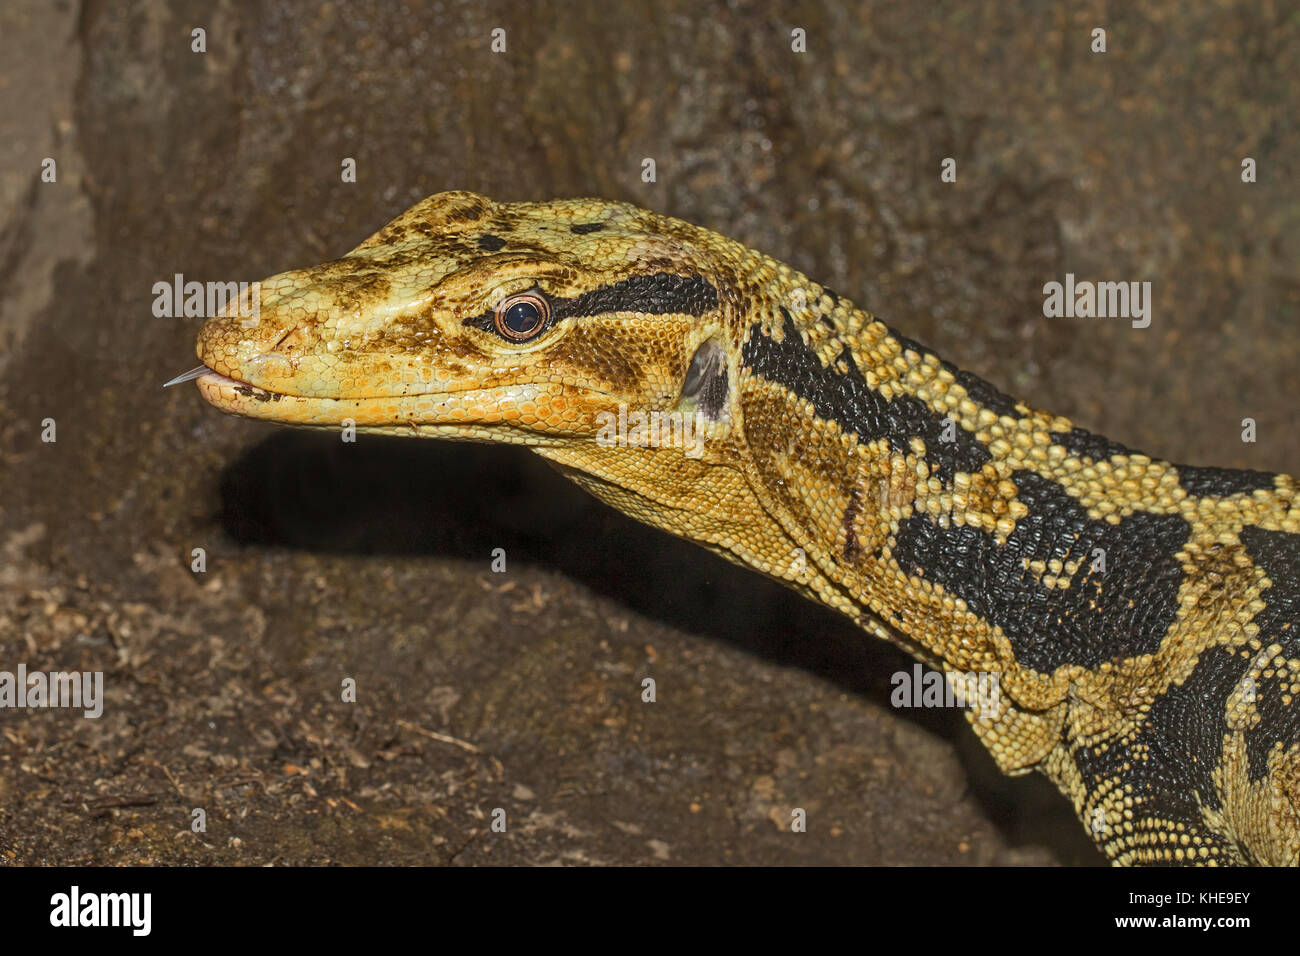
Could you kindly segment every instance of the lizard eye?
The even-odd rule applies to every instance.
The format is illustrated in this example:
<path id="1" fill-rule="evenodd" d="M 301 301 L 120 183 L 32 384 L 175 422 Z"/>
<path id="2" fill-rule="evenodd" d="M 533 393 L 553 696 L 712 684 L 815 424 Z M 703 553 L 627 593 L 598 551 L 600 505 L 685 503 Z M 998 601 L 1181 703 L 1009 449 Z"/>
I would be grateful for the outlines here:
<path id="1" fill-rule="evenodd" d="M 494 321 L 497 331 L 508 340 L 516 342 L 526 341 L 536 336 L 545 326 L 550 314 L 550 307 L 548 301 L 538 292 L 526 292 L 507 297 L 495 309 Z"/>

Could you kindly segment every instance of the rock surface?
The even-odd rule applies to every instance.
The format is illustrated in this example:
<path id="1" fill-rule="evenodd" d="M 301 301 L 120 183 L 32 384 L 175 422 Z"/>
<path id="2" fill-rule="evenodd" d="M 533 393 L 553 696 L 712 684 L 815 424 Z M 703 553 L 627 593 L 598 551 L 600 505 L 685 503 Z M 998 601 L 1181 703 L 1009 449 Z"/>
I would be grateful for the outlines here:
<path id="1" fill-rule="evenodd" d="M 1001 778 L 955 713 L 891 710 L 889 677 L 911 661 L 772 584 L 603 509 L 522 451 L 297 433 L 216 415 L 189 387 L 160 391 L 160 382 L 193 365 L 194 320 L 154 318 L 152 285 L 173 277 L 246 281 L 341 255 L 418 198 L 465 187 L 505 200 L 603 194 L 700 222 L 788 261 L 1000 387 L 1124 443 L 1171 460 L 1297 472 L 1300 435 L 1292 426 L 1300 240 L 1298 105 L 1300 22 L 1258 4 L 1145 4 L 1143 10 L 965 3 L 838 5 L 774 14 L 765 3 L 665 3 L 652 20 L 614 5 L 437 3 L 424 10 L 374 0 L 331 4 L 5 4 L 0 240 L 0 669 L 104 671 L 106 708 L 97 720 L 66 711 L 0 712 L 0 863 L 1099 864 L 1065 800 L 1039 777 Z M 1153 323 L 1043 318 L 1042 285 L 1070 273 L 1089 279 L 1153 281 Z M 1109 53 L 1088 51 L 1095 26 L 1107 28 Z M 958 183 L 939 182 L 942 158 L 957 159 Z M 1258 161 L 1259 182 L 1240 182 L 1244 156 Z M 807 30 L 807 54 L 791 53 L 791 29 Z M 793 808 L 807 811 L 807 833 L 789 833 Z M 343 158 L 356 158 L 358 182 L 339 181 Z M 490 573 L 492 549 L 506 549 L 508 572 Z M 506 53 L 488 52 L 493 28 L 506 29 Z M 58 183 L 40 181 L 43 158 L 57 160 Z M 1258 443 L 1239 440 L 1245 417 L 1257 421 Z M 206 29 L 206 54 L 190 51 L 193 28 Z M 657 703 L 640 701 L 645 676 L 657 681 Z M 345 678 L 359 688 L 355 705 L 339 700 Z M 657 182 L 641 181 L 644 158 L 656 159 Z M 43 420 L 54 419 L 58 442 L 41 442 Z M 206 549 L 206 571 L 191 571 L 194 548 Z"/>

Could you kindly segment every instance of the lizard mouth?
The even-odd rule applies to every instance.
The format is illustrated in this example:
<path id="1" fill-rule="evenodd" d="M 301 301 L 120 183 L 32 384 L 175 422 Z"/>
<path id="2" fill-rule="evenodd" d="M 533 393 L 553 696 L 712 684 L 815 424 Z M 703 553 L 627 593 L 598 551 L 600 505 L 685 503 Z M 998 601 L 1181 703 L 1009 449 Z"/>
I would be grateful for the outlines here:
<path id="1" fill-rule="evenodd" d="M 530 411 L 535 403 L 543 403 L 561 389 L 555 384 L 514 384 L 402 395 L 329 397 L 279 392 L 233 378 L 204 364 L 171 380 L 164 387 L 194 380 L 202 398 L 221 412 L 296 426 L 335 427 L 353 425 L 360 429 L 398 433 L 416 432 L 454 439 L 490 439 L 542 444 L 558 423 L 544 421 Z M 531 439 L 502 437 L 502 432 L 518 430 L 535 436 Z"/>
<path id="2" fill-rule="evenodd" d="M 286 393 L 278 392 L 235 379 L 204 366 L 206 371 L 197 376 L 196 382 L 204 398 L 216 405 L 211 396 L 229 389 L 246 398 L 259 402 L 278 402 L 286 398 L 303 398 Z"/>
<path id="3" fill-rule="evenodd" d="M 277 402 L 287 398 L 301 397 L 275 391 L 233 378 L 217 371 L 206 365 L 201 365 L 166 382 L 162 387 L 166 388 L 191 381 L 195 381 L 203 397 L 211 403 L 219 407 L 225 404 L 223 398 L 226 392 L 231 391 L 245 398 L 260 402 Z"/>
<path id="4" fill-rule="evenodd" d="M 279 421 L 289 424 L 318 425 L 339 425 L 349 418 L 360 424 L 365 420 L 368 425 L 375 414 L 366 412 L 378 400 L 369 398 L 341 399 L 297 395 L 276 391 L 231 377 L 205 365 L 172 381 L 193 379 L 202 398 L 221 411 L 246 417 Z M 389 419 L 381 424 L 397 424 Z"/>

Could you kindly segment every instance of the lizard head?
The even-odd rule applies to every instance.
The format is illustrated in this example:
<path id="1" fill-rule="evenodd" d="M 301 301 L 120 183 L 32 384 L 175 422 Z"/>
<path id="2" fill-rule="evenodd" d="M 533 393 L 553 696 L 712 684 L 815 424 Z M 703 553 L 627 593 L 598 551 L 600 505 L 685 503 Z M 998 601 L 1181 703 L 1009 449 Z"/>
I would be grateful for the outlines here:
<path id="1" fill-rule="evenodd" d="M 821 376 L 848 376 L 836 330 L 861 330 L 866 317 L 792 269 L 716 233 L 630 205 L 590 199 L 506 204 L 465 192 L 448 192 L 421 201 L 341 259 L 264 279 L 248 316 L 232 309 L 204 324 L 196 347 L 203 366 L 177 380 L 195 378 L 203 398 L 224 411 L 287 424 L 529 446 L 585 489 L 622 512 L 757 568 L 843 610 L 855 607 L 813 560 L 815 534 L 803 524 L 830 521 L 834 536 L 860 505 L 799 512 L 798 493 L 833 501 L 853 469 L 849 436 L 789 397 Z"/>
<path id="2" fill-rule="evenodd" d="M 680 442 L 679 455 L 692 443 L 727 432 L 734 413 L 728 382 L 735 382 L 737 344 L 724 316 L 718 282 L 744 248 L 704 230 L 630 205 L 596 200 L 504 204 L 465 191 L 436 194 L 413 207 L 341 259 L 265 279 L 244 316 L 233 308 L 203 325 L 196 350 L 207 371 L 197 376 L 204 399 L 228 412 L 296 425 L 337 427 L 351 424 L 364 431 L 527 444 L 542 450 L 594 443 L 631 450 Z"/>

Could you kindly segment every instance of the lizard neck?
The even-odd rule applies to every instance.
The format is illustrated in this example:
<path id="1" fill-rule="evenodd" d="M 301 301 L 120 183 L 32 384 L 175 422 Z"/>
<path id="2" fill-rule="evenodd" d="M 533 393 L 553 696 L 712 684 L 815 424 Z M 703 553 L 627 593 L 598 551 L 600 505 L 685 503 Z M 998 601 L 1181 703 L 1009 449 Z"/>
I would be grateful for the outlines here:
<path id="1" fill-rule="evenodd" d="M 751 273 L 766 280 L 762 302 L 742 334 L 740 399 L 757 485 L 769 509 L 835 586 L 819 596 L 843 610 L 845 593 L 857 604 L 860 622 L 937 666 L 962 671 L 998 670 L 1025 685 L 1158 651 L 1180 609 L 1198 505 L 1194 492 L 1211 480 L 1241 491 L 1272 486 L 1273 476 L 1260 473 L 1177 468 L 1081 430 L 1065 419 L 1030 408 L 885 326 L 843 298 L 785 267 L 759 263 Z"/>
<path id="2" fill-rule="evenodd" d="M 1300 551 L 1295 542 L 1300 517 L 1294 480 L 1269 473 L 1171 465 L 1076 428 L 1066 419 L 1030 408 L 903 337 L 815 283 L 778 271 L 768 277 L 767 297 L 741 331 L 740 402 L 755 494 L 817 568 L 807 588 L 869 629 L 973 687 L 995 687 L 993 707 L 967 710 L 968 722 L 1004 773 L 1041 769 L 1066 793 L 1099 845 L 1116 861 L 1184 859 L 1183 850 L 1163 847 L 1162 821 L 1177 820 L 1200 843 L 1199 858 L 1294 859 L 1294 836 L 1267 836 L 1294 824 L 1279 823 L 1277 793 L 1294 792 L 1294 761 L 1277 742 L 1295 740 L 1285 698 L 1262 670 L 1288 648 L 1293 587 Z M 1249 731 L 1268 707 L 1272 727 L 1258 733 L 1250 773 L 1223 770 L 1249 764 Z M 1270 746 L 1278 756 L 1275 768 L 1262 756 Z M 1171 778 L 1188 782 L 1176 790 L 1162 784 Z"/>

